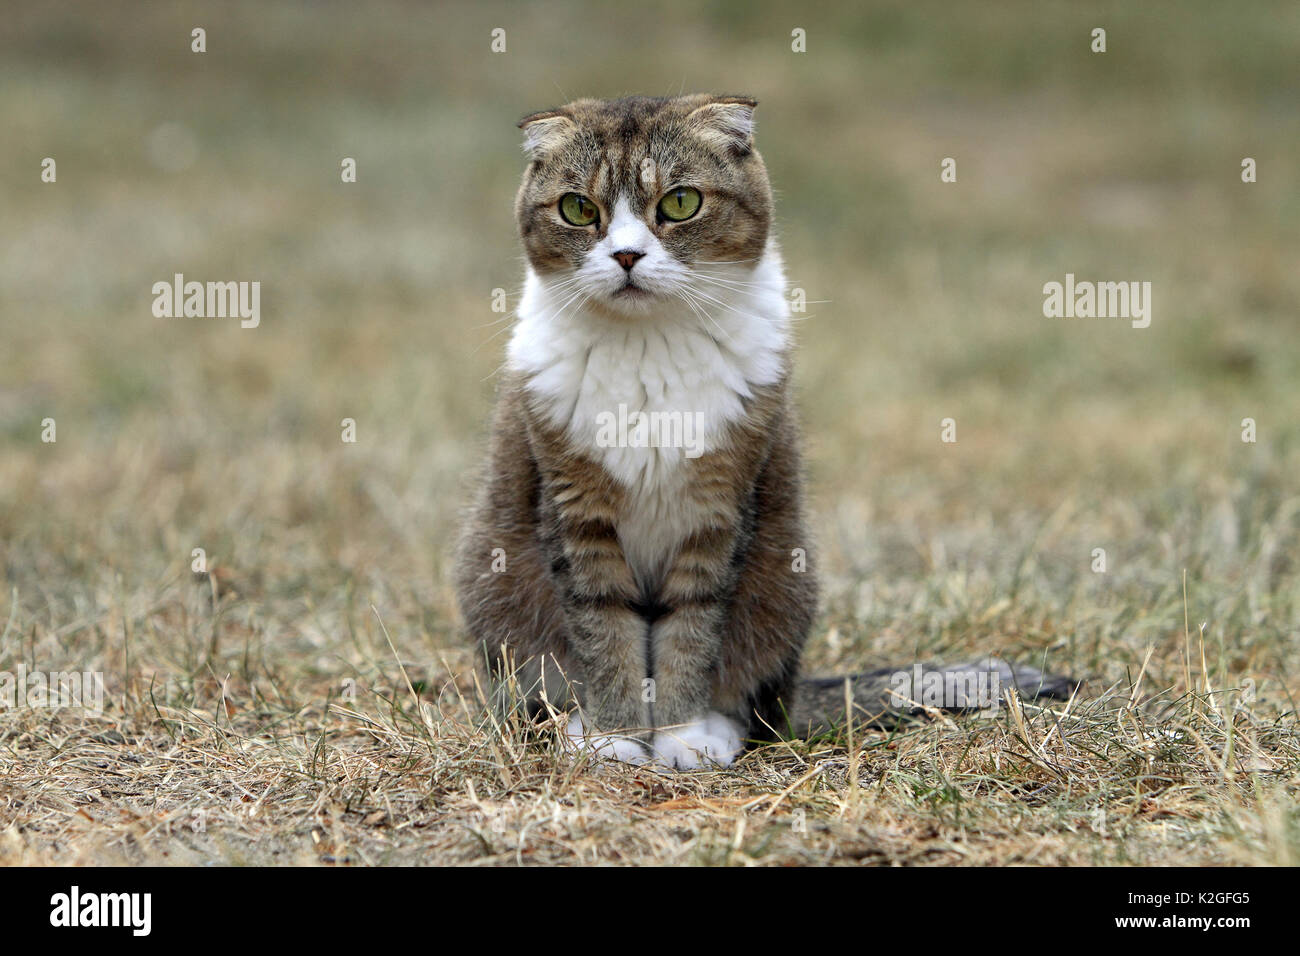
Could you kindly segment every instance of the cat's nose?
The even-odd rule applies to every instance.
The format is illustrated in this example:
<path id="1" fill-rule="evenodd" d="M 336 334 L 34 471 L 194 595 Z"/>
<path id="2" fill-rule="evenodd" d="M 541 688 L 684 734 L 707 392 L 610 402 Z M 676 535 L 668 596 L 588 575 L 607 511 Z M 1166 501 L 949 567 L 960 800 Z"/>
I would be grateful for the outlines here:
<path id="1" fill-rule="evenodd" d="M 612 257 L 617 260 L 623 269 L 630 272 L 636 262 L 644 256 L 644 253 L 629 249 L 625 249 L 612 253 Z"/>

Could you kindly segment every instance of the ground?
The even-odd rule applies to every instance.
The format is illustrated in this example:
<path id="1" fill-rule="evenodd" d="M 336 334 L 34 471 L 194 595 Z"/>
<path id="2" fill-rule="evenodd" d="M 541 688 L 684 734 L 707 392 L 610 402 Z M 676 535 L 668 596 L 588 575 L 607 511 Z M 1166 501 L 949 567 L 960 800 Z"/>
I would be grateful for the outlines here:
<path id="1" fill-rule="evenodd" d="M 1262 864 L 1300 861 L 1300 747 L 1295 718 L 1300 611 L 1300 176 L 1295 4 L 1003 5 L 994 10 L 901 1 L 826 11 L 774 4 L 674 4 L 611 15 L 578 5 L 263 5 L 25 6 L 0 24 L 0 110 L 8 131 L 0 162 L 0 672 L 90 670 L 104 675 L 103 712 L 0 705 L 0 863 Z M 450 585 L 451 540 L 481 452 L 508 316 L 492 309 L 499 288 L 514 302 L 522 273 L 510 206 L 521 165 L 516 118 L 573 97 L 684 89 L 753 94 L 791 283 L 805 292 L 797 376 L 826 601 L 806 658 L 812 674 L 993 652 L 1086 679 L 1075 701 L 1005 706 L 992 718 L 942 718 L 752 751 L 729 771 L 672 774 L 572 760 L 548 733 L 486 719 Z M 154 317 L 151 286 L 180 272 L 195 280 L 261 280 L 262 323 Z M 1152 323 L 1044 317 L 1042 286 L 1066 277 L 1152 282 Z M 357 159 L 357 183 L 340 182 L 342 158 Z M 207 29 L 207 53 L 190 52 L 193 27 Z M 40 181 L 42 158 L 57 159 L 57 182 Z M 1107 28 L 1107 52 L 1090 52 L 1096 26 Z M 1257 183 L 1241 181 L 1243 157 L 1257 161 Z"/>

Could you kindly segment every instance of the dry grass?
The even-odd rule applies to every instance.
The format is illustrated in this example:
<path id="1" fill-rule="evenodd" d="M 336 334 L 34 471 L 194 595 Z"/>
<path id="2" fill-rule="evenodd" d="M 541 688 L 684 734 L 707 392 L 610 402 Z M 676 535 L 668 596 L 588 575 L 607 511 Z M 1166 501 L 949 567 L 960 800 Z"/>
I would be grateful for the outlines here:
<path id="1" fill-rule="evenodd" d="M 1113 50 L 1103 61 L 1085 53 L 1094 16 L 1034 3 L 978 12 L 900 2 L 809 16 L 807 58 L 787 54 L 791 15 L 775 4 L 673 5 L 656 56 L 616 20 L 541 5 L 379 6 L 356 18 L 341 6 L 179 5 L 127 17 L 33 4 L 0 23 L 0 107 L 22 148 L 0 155 L 0 569 L 0 669 L 94 669 L 106 675 L 104 713 L 26 708 L 0 713 L 0 862 L 1259 864 L 1300 859 L 1296 652 L 1300 651 L 1300 335 L 1300 187 L 1293 3 L 1228 12 L 1209 2 L 1171 20 L 1120 4 L 1104 10 Z M 813 673 L 991 652 L 1089 678 L 1070 707 L 1011 706 L 991 720 L 948 719 L 751 752 L 732 771 L 672 775 L 574 762 L 546 732 L 485 719 L 449 587 L 448 546 L 479 450 L 502 340 L 490 290 L 517 288 L 519 266 L 509 207 L 519 164 L 514 118 L 567 95 L 673 90 L 746 90 L 760 97 L 760 142 L 779 191 L 781 233 L 792 278 L 817 305 L 802 327 L 799 380 L 827 599 L 807 661 Z M 264 281 L 259 329 L 150 316 L 150 285 L 175 273 Z M 1040 288 L 1065 274 L 1155 283 L 1153 327 L 1042 318 Z M 163 121 L 191 131 L 198 159 L 179 172 L 153 166 L 143 145 Z M 186 52 L 194 23 L 210 29 L 206 60 Z M 511 53 L 487 54 L 487 30 L 506 26 Z M 59 158 L 58 185 L 35 182 L 43 155 Z M 343 155 L 359 157 L 357 186 L 336 183 Z M 1260 183 L 1236 180 L 1241 155 L 1260 159 Z M 938 183 L 942 156 L 958 157 L 959 184 Z M 358 420 L 358 445 L 338 441 L 342 418 Z M 43 417 L 58 419 L 58 444 L 39 443 Z M 958 419 L 958 444 L 938 441 L 943 417 Z M 193 547 L 206 548 L 210 574 L 189 571 Z M 1238 439 L 1245 416 L 1260 423 L 1256 445 Z M 1094 547 L 1107 548 L 1107 573 L 1089 570 Z"/>
<path id="2" fill-rule="evenodd" d="M 268 678 L 226 683 L 200 678 L 183 694 L 136 686 L 100 719 L 34 712 L 6 726 L 3 803 L 12 820 L 0 841 L 0 860 L 9 863 L 451 863 L 618 863 L 774 865 L 865 862 L 887 864 L 1296 863 L 1297 829 L 1286 786 L 1300 753 L 1292 727 L 1262 719 L 1233 692 L 1197 693 L 1173 701 L 1135 689 L 1050 709 L 1012 702 L 997 720 L 939 720 L 891 733 L 873 731 L 836 741 L 774 745 L 750 753 L 732 771 L 683 774 L 586 763 L 561 749 L 550 731 L 486 719 L 463 667 L 407 685 L 404 676 L 355 700 L 292 701 Z"/>

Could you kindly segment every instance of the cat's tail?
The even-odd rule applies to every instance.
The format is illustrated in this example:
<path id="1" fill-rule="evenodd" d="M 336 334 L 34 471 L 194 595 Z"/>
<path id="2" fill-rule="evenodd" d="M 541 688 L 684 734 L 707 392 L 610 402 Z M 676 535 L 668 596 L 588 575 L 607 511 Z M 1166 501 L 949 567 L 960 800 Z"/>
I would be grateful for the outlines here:
<path id="1" fill-rule="evenodd" d="M 851 700 L 854 726 L 893 727 L 906 717 L 937 710 L 993 714 L 1003 705 L 1007 689 L 1011 689 L 1022 699 L 1070 697 L 1080 681 L 1060 675 L 1051 675 L 1033 667 L 1013 665 L 995 656 L 947 666 L 914 664 L 903 668 L 885 668 L 849 676 L 804 679 L 799 685 L 794 704 L 787 718 L 791 737 L 804 738 L 837 731 L 846 725 L 846 700 Z"/>

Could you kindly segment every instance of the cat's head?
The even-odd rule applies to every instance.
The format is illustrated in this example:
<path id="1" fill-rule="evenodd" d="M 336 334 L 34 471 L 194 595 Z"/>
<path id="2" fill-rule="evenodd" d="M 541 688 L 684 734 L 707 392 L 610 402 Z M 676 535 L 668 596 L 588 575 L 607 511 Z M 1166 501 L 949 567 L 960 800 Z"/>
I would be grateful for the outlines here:
<path id="1" fill-rule="evenodd" d="M 522 243 L 532 267 L 542 278 L 573 281 L 567 286 L 590 307 L 617 315 L 637 315 L 682 294 L 694 270 L 709 270 L 709 264 L 754 265 L 763 254 L 769 231 L 772 200 L 766 170 L 753 142 L 755 100 L 745 97 L 698 94 L 666 98 L 632 97 L 615 100 L 579 100 L 562 107 L 531 114 L 520 121 L 529 162 L 515 205 Z"/>

